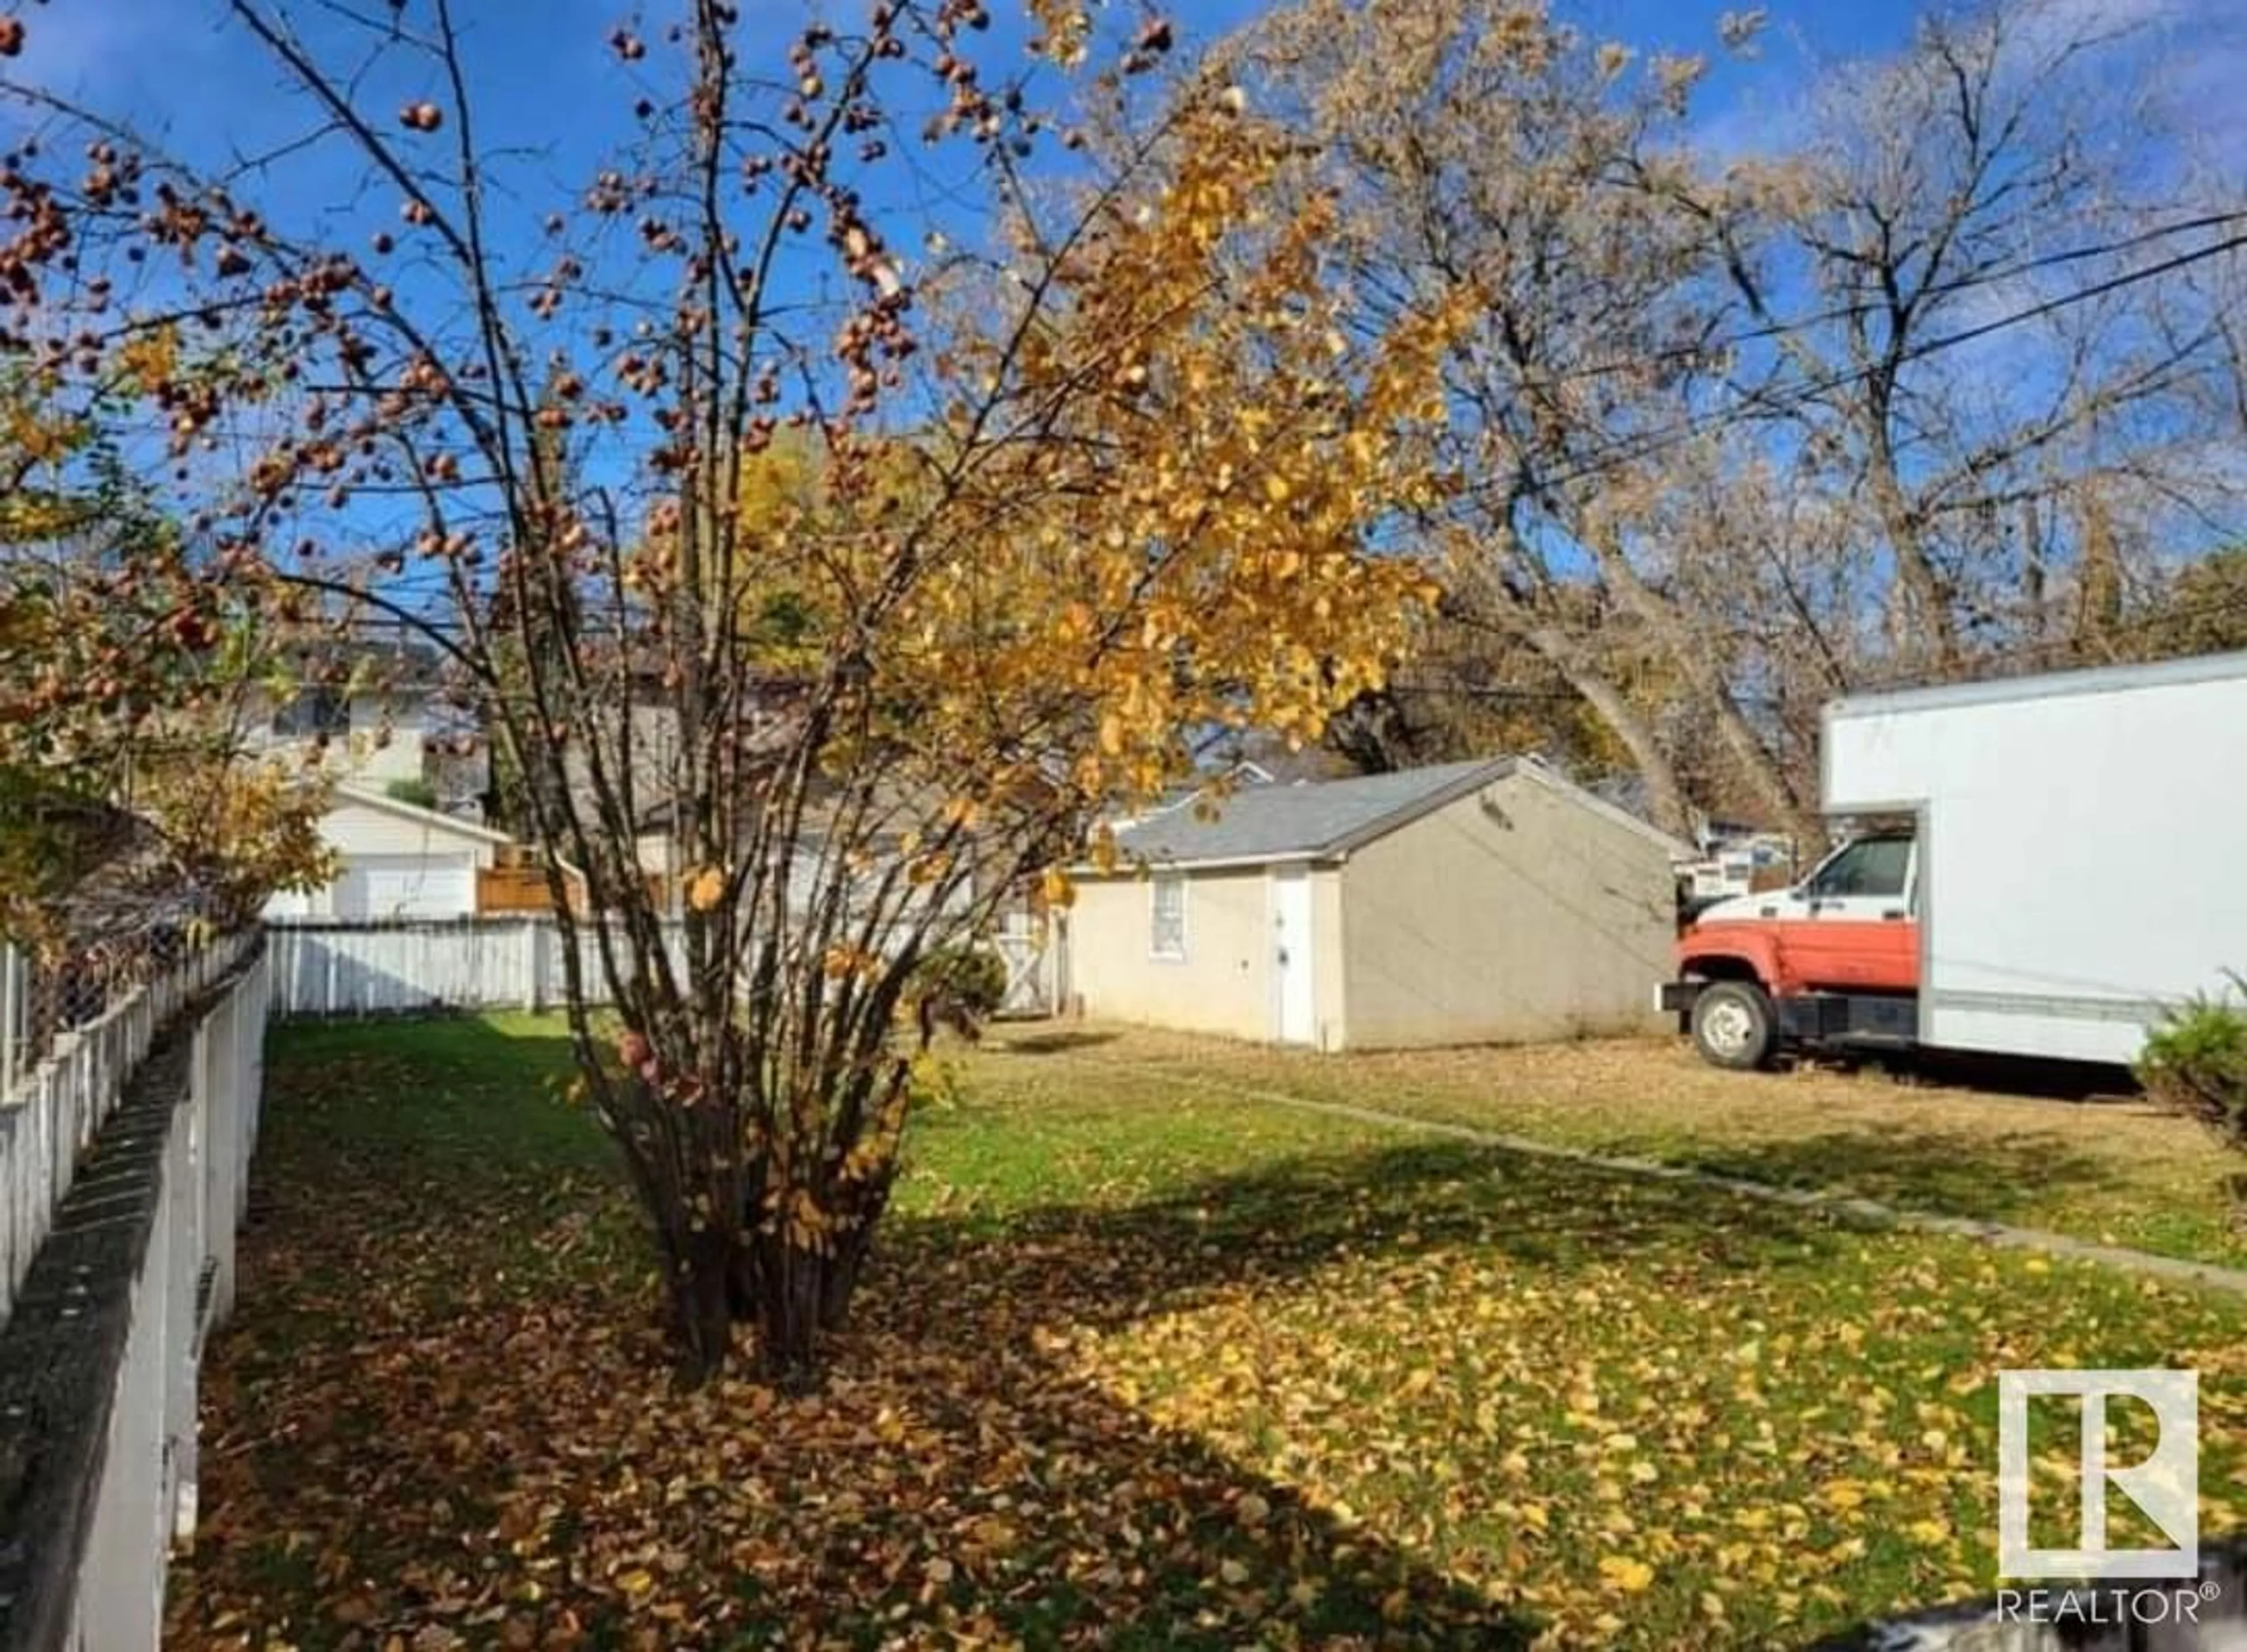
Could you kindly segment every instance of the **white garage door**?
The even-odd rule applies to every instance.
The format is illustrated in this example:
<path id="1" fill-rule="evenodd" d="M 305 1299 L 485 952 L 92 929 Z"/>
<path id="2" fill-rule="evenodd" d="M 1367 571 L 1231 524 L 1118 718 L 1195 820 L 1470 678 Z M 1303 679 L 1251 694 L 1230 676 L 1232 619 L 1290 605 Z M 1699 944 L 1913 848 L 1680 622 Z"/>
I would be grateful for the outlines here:
<path id="1" fill-rule="evenodd" d="M 472 914 L 475 909 L 475 865 L 471 853 L 418 856 L 358 855 L 348 861 L 333 892 L 335 916 L 352 918 L 448 918 Z"/>

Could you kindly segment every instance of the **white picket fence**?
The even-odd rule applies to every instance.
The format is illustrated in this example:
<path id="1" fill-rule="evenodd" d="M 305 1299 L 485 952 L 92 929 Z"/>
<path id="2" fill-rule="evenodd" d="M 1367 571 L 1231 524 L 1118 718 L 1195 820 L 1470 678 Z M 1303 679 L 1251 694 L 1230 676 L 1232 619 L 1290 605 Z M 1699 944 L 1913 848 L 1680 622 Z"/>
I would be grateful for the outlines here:
<path id="1" fill-rule="evenodd" d="M 79 1158 L 112 1111 L 157 1036 L 182 1008 L 236 968 L 255 945 L 255 932 L 236 936 L 196 952 L 174 971 L 131 992 L 87 1025 L 58 1035 L 44 1061 L 17 1075 L 0 1100 L 0 1312 L 2 1323 L 72 1180 Z"/>
<path id="2" fill-rule="evenodd" d="M 17 947 L 0 942 L 0 1099 L 11 1094 L 18 1080 L 36 1063 L 37 1055 L 31 1040 L 31 961 Z"/>
<path id="3" fill-rule="evenodd" d="M 275 1016 L 324 1019 L 409 1014 L 433 1010 L 540 1009 L 559 1006 L 567 996 L 563 933 L 551 915 L 509 915 L 447 919 L 353 920 L 287 918 L 268 919 L 268 957 L 272 982 L 271 1011 Z M 1009 969 L 1006 1015 L 1051 1014 L 1067 990 L 1061 951 L 1025 924 L 1011 924 L 994 942 Z M 594 932 L 582 927 L 577 938 L 590 1002 L 606 1002 L 607 985 Z M 671 919 L 666 935 L 674 959 L 683 966 L 683 925 Z"/>
<path id="4" fill-rule="evenodd" d="M 64 1206 L 85 1150 L 123 1101 L 160 1037 L 185 1036 L 185 1096 L 151 1116 L 164 1130 L 151 1230 L 131 1292 L 123 1358 L 109 1378 L 106 1446 L 99 1455 L 98 1482 L 72 1494 L 91 1514 L 74 1572 L 73 1597 L 60 1617 L 73 1652 L 154 1652 L 159 1643 L 166 1560 L 174 1541 L 191 1534 L 195 1519 L 197 1369 L 205 1337 L 231 1308 L 236 1285 L 235 1234 L 244 1212 L 262 1092 L 267 979 L 254 932 L 204 947 L 166 975 L 135 989 L 92 1022 L 58 1036 L 45 1060 L 23 1077 L 0 1108 L 0 1325 L 20 1306 L 34 1318 L 44 1305 L 22 1294 L 43 1242 L 85 1232 L 89 1221 L 111 1222 L 108 1181 L 88 1182 L 103 1211 L 72 1216 Z M 224 984 L 191 1028 L 174 1027 L 181 1014 Z M 114 1192 L 120 1201 L 147 1196 L 129 1171 Z M 88 1281 L 95 1300 L 110 1282 Z M 28 1603 L 0 1601 L 1 1613 Z"/>
<path id="5" fill-rule="evenodd" d="M 438 1009 L 539 1009 L 558 1006 L 566 998 L 565 942 L 559 923 L 550 915 L 510 915 L 443 919 L 366 920 L 269 919 L 267 929 L 274 1016 L 323 1019 L 407 1014 Z M 606 983 L 595 932 L 581 927 L 577 939 L 590 1002 L 606 1001 Z M 683 965 L 683 927 L 673 919 L 666 924 L 666 940 Z"/>

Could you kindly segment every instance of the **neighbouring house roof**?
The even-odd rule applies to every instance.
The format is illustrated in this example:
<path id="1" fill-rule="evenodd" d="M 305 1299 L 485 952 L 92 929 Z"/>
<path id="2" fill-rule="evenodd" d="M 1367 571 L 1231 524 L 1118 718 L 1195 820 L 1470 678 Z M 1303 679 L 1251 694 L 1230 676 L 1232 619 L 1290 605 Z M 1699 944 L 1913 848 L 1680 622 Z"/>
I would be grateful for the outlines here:
<path id="1" fill-rule="evenodd" d="M 406 635 L 402 629 L 375 628 L 338 634 L 318 631 L 285 642 L 282 651 L 310 682 L 328 682 L 338 687 L 363 679 L 366 692 L 401 696 L 427 694 L 441 686 L 447 676 L 445 658 L 433 644 Z"/>
<path id="2" fill-rule="evenodd" d="M 1628 827 L 1679 856 L 1690 850 L 1615 806 L 1568 782 L 1533 758 L 1506 756 L 1330 782 L 1255 786 L 1236 792 L 1209 809 L 1171 809 L 1121 827 L 1117 844 L 1126 863 L 1195 868 L 1335 859 L 1498 781 L 1520 774 L 1569 796 L 1581 806 Z"/>
<path id="3" fill-rule="evenodd" d="M 331 809 L 348 804 L 366 807 L 395 815 L 433 830 L 445 831 L 468 840 L 496 845 L 511 843 L 515 841 L 509 834 L 454 816 L 439 813 L 381 793 L 344 783 L 334 788 Z"/>

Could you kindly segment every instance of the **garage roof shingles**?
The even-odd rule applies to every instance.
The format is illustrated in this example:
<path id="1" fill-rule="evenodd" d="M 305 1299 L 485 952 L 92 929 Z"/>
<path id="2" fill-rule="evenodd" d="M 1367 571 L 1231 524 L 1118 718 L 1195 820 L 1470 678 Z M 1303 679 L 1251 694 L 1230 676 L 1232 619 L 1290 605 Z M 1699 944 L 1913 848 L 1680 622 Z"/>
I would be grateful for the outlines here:
<path id="1" fill-rule="evenodd" d="M 1268 860 L 1315 860 L 1339 855 L 1512 773 L 1516 760 L 1502 758 L 1442 765 L 1342 781 L 1251 786 L 1215 802 L 1213 816 L 1192 802 L 1182 802 L 1117 830 L 1117 843 L 1124 861 L 1159 866 L 1252 863 Z"/>

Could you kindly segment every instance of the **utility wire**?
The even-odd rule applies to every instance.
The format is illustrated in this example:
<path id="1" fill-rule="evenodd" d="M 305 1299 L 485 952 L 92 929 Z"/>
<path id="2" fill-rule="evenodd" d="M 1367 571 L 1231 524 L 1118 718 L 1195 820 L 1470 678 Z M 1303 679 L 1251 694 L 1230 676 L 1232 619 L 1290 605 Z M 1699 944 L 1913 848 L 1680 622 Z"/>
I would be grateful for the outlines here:
<path id="1" fill-rule="evenodd" d="M 1767 418 L 1810 405 L 1834 391 L 2112 292 L 2160 277 L 2247 246 L 2246 233 L 2073 290 L 1984 323 L 1920 342 L 1881 362 L 1834 372 L 1787 388 L 1783 396 L 1757 395 L 1750 405 L 1711 411 L 1636 437 L 1622 437 L 1599 446 L 1571 467 L 1533 479 L 1540 488 L 1559 488 L 1596 476 L 1731 425 Z M 1496 481 L 1469 488 L 1470 494 L 1489 493 L 1506 484 Z"/>
<path id="2" fill-rule="evenodd" d="M 2155 226 L 2119 239 L 2064 249 L 1954 277 L 1921 288 L 1915 302 L 1946 297 L 2070 263 L 2114 256 L 2174 236 L 2220 228 L 2247 219 L 2247 210 L 2231 210 Z M 1741 345 L 1793 336 L 1837 322 L 1877 314 L 1886 308 L 1885 302 L 1866 301 L 1770 323 L 1717 338 L 1588 365 L 1555 374 L 1551 383 L 1567 383 L 1639 371 L 1650 362 L 1697 358 L 1726 352 Z"/>

